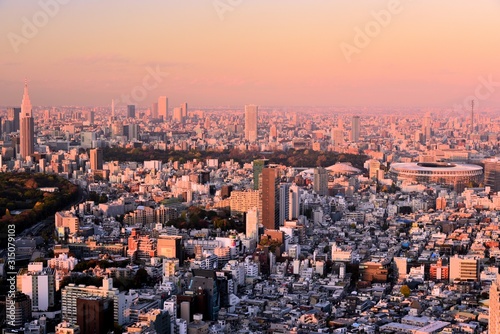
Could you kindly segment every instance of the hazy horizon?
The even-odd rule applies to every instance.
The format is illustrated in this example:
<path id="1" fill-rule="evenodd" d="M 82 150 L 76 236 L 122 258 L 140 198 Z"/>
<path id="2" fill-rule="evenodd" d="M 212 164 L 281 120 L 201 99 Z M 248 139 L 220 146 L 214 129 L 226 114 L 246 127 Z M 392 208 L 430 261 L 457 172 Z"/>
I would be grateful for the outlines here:
<path id="1" fill-rule="evenodd" d="M 21 102 L 24 79 L 28 77 L 31 102 L 36 106 L 109 106 L 114 98 L 122 106 L 130 101 L 140 107 L 149 106 L 161 95 L 169 97 L 169 107 L 185 102 L 192 106 L 242 106 L 246 104 L 269 106 L 335 106 L 349 108 L 374 107 L 396 108 L 401 107 L 416 108 L 425 107 L 450 108 L 473 96 L 478 102 L 478 108 L 491 107 L 498 108 L 500 101 L 499 38 L 495 33 L 499 27 L 500 1 L 484 0 L 476 2 L 444 0 L 438 3 L 428 0 L 417 1 L 310 2 L 295 0 L 279 3 L 257 0 L 222 0 L 167 2 L 156 0 L 138 3 L 130 0 L 122 1 L 41 0 L 33 2 L 0 1 L 0 18 L 2 22 L 0 44 L 0 106 L 18 106 Z M 58 4 L 47 11 L 43 3 Z M 35 32 L 25 27 L 30 24 L 35 25 Z"/>

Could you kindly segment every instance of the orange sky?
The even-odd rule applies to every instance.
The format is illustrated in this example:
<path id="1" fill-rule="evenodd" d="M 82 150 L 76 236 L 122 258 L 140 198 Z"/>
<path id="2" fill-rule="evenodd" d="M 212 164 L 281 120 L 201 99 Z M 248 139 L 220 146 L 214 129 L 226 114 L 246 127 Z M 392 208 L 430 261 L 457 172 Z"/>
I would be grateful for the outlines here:
<path id="1" fill-rule="evenodd" d="M 500 1 L 492 0 L 418 0 L 310 1 L 218 0 L 146 0 L 141 2 L 130 0 L 53 0 L 27 1 L 0 0 L 0 102 L 4 106 L 20 104 L 23 79 L 29 76 L 31 99 L 34 105 L 109 105 L 111 99 L 140 92 L 132 102 L 140 106 L 150 105 L 160 95 L 167 95 L 173 106 L 185 100 L 194 106 L 209 105 L 240 105 L 251 103 L 262 105 L 415 106 L 449 107 L 474 93 L 482 78 L 491 77 L 499 83 L 480 106 L 497 106 L 500 100 Z M 153 86 L 143 90 L 143 79 L 156 67 L 164 74 Z M 356 44 L 357 31 L 365 31 L 374 27 L 367 45 Z M 373 12 L 390 13 L 383 25 L 376 22 Z M 39 3 L 58 3 L 51 17 Z M 39 23 L 36 33 L 26 34 L 26 23 Z M 342 46 L 356 50 L 346 59 Z"/>

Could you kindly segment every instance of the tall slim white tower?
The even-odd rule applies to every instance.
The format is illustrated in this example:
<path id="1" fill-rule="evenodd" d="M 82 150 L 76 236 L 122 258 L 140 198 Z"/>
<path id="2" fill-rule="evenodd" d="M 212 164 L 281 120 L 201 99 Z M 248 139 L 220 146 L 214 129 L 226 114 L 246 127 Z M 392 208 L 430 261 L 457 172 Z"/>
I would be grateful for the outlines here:
<path id="1" fill-rule="evenodd" d="M 27 81 L 25 81 L 24 92 L 22 100 L 21 108 L 20 125 L 20 154 L 22 159 L 31 156 L 34 152 L 34 120 L 32 114 L 32 107 L 29 96 L 28 91 Z"/>

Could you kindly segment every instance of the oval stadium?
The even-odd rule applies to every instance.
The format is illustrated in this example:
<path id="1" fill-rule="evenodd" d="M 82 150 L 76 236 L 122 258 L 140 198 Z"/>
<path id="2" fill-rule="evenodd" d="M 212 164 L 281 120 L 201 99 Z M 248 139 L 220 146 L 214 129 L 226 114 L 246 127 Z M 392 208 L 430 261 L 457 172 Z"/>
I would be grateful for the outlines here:
<path id="1" fill-rule="evenodd" d="M 412 181 L 424 184 L 433 183 L 452 186 L 455 191 L 462 192 L 469 182 L 480 182 L 483 173 L 483 169 L 481 166 L 470 164 L 460 164 L 437 162 L 432 163 L 395 163 L 391 165 L 390 173 L 395 179 L 403 181 Z"/>

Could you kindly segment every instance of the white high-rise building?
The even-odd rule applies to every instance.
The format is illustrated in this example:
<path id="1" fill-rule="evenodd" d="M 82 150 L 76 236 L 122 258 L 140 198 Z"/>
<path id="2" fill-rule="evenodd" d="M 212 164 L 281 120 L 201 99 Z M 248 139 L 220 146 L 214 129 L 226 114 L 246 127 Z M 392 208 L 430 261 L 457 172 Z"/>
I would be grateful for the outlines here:
<path id="1" fill-rule="evenodd" d="M 259 216 L 259 212 L 257 208 L 252 208 L 247 211 L 246 218 L 246 237 L 253 240 L 258 241 L 258 232 Z"/>
<path id="2" fill-rule="evenodd" d="M 55 279 L 54 270 L 50 268 L 44 268 L 42 262 L 34 262 L 29 263 L 28 268 L 24 268 L 19 271 L 16 278 L 17 290 L 29 296 L 32 303 L 32 311 L 46 311 L 55 305 L 54 301 L 55 289 Z"/>
<path id="3" fill-rule="evenodd" d="M 62 319 L 74 324 L 76 324 L 77 299 L 81 297 L 90 297 L 92 296 L 109 298 L 113 300 L 114 304 L 113 308 L 114 312 L 114 322 L 121 325 L 129 321 L 129 316 L 127 316 L 126 311 L 133 304 L 134 300 L 138 300 L 138 294 L 129 292 L 128 293 L 120 292 L 117 288 L 113 288 L 113 283 L 112 278 L 104 278 L 102 287 L 69 284 L 61 290 L 62 308 Z"/>
<path id="4" fill-rule="evenodd" d="M 177 297 L 178 296 L 174 295 L 168 299 L 164 302 L 163 309 L 164 310 L 168 312 L 170 316 L 171 328 L 170 333 L 175 333 L 177 314 Z"/>
<path id="5" fill-rule="evenodd" d="M 258 107 L 255 105 L 245 105 L 245 139 L 251 142 L 255 142 L 257 140 L 258 130 Z"/>

